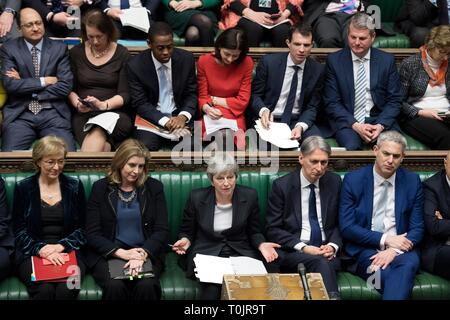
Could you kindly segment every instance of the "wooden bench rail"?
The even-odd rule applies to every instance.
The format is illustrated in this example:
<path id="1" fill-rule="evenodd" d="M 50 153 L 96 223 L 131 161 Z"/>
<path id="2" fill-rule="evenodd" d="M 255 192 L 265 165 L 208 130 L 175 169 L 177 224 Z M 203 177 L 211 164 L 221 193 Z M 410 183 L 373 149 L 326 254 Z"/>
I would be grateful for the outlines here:
<path id="1" fill-rule="evenodd" d="M 289 48 L 278 48 L 256 47 L 252 47 L 249 51 L 249 55 L 257 61 L 265 54 L 283 52 L 287 52 Z M 382 50 L 389 53 L 394 54 L 397 64 L 405 58 L 410 56 L 418 52 L 418 49 L 414 48 L 387 48 Z M 327 55 L 341 49 L 337 48 L 312 48 L 312 55 L 316 57 L 320 62 L 325 62 Z M 181 47 L 184 49 L 189 51 L 193 53 L 196 58 L 203 54 L 213 52 L 215 48 L 211 47 Z M 146 47 L 128 47 L 129 52 L 133 55 L 135 55 L 148 48 Z"/>
<path id="2" fill-rule="evenodd" d="M 242 171 L 290 171 L 298 165 L 298 152 L 292 151 L 283 151 L 276 153 L 237 152 L 236 156 Z M 179 154 L 159 151 L 160 152 L 151 152 L 151 171 L 204 171 L 209 154 L 200 152 Z M 114 152 L 100 153 L 68 152 L 65 170 L 70 172 L 99 171 L 106 171 L 110 164 Z M 443 167 L 443 160 L 446 155 L 447 151 L 408 151 L 402 165 L 414 171 L 436 171 Z M 374 162 L 374 154 L 370 151 L 334 151 L 330 159 L 329 169 L 336 171 L 348 171 Z M 30 172 L 34 170 L 31 157 L 31 152 L 0 152 L 0 173 L 17 172 L 23 171 Z"/>

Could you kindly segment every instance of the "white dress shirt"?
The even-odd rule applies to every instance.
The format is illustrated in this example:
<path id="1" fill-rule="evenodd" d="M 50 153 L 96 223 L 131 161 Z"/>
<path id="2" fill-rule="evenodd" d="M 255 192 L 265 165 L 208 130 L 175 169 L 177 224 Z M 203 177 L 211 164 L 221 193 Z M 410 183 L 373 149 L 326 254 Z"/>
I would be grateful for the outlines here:
<path id="1" fill-rule="evenodd" d="M 173 93 L 172 83 L 171 58 L 167 63 L 163 64 L 166 66 L 166 77 L 170 87 L 169 89 L 170 95 L 170 102 L 171 100 L 170 107 L 171 113 L 173 113 L 176 108 Z M 158 79 L 158 86 L 160 82 L 159 73 L 159 69 L 162 65 L 154 56 L 152 52 L 151 56 L 156 70 L 156 72 Z M 167 116 L 163 116 L 158 122 L 160 126 L 164 127 L 166 123 L 171 119 Z M 192 115 L 185 111 L 183 111 L 179 113 L 179 115 L 183 115 L 187 117 L 187 122 L 189 122 L 192 117 Z M 159 112 L 160 110 L 160 103 L 158 100 L 157 109 Z"/>
<path id="2" fill-rule="evenodd" d="M 118 8 L 120 9 L 121 0 L 109 0 L 108 2 L 108 6 L 111 8 Z M 140 0 L 129 0 L 130 8 L 137 8 L 142 7 L 142 4 Z"/>
<path id="3" fill-rule="evenodd" d="M 292 67 L 297 65 L 293 62 L 290 54 L 288 54 L 282 88 L 280 94 L 279 98 L 275 107 L 272 113 L 274 116 L 281 117 L 284 111 L 290 90 L 291 84 L 295 69 Z M 305 69 L 306 58 L 302 63 L 298 65 L 300 68 L 297 73 L 298 77 L 298 82 L 296 90 L 296 95 L 293 107 L 292 114 L 297 116 L 300 112 L 300 109 L 298 103 L 301 92 L 303 77 L 304 67 Z M 298 122 L 295 126 L 296 128 L 299 124 L 303 129 L 304 133 L 309 127 L 306 123 L 302 122 Z M 269 110 L 268 108 L 264 107 L 260 110 L 259 114 L 260 118 L 264 111 Z"/>
<path id="4" fill-rule="evenodd" d="M 232 225 L 232 203 L 225 205 L 216 204 L 214 212 L 214 232 L 222 232 L 222 231 L 230 229 Z"/>
<path id="5" fill-rule="evenodd" d="M 311 183 L 304 176 L 301 169 L 300 172 L 301 198 L 302 224 L 300 238 L 300 242 L 293 247 L 298 251 L 302 251 L 305 246 L 309 243 L 311 235 L 311 228 L 309 220 L 309 198 L 311 190 L 309 186 Z M 321 231 L 321 235 L 322 239 L 326 239 L 323 227 L 321 210 L 320 195 L 319 180 L 318 180 L 312 184 L 316 185 L 315 186 L 316 205 L 318 220 Z M 339 248 L 336 244 L 330 242 L 328 245 L 331 245 L 335 250 L 335 255 Z"/>
<path id="6" fill-rule="evenodd" d="M 374 180 L 374 194 L 373 201 L 372 222 L 371 226 L 373 231 L 374 225 L 374 213 L 378 211 L 378 209 L 384 207 L 386 204 L 385 216 L 383 220 L 384 228 L 383 236 L 380 241 L 380 247 L 383 251 L 385 248 L 385 240 L 388 235 L 397 235 L 396 229 L 395 212 L 395 182 L 396 172 L 390 178 L 386 179 L 381 176 L 376 172 L 374 166 L 373 170 Z M 387 204 L 379 202 L 381 198 L 383 189 L 382 185 L 384 181 L 388 181 L 387 200 Z"/>

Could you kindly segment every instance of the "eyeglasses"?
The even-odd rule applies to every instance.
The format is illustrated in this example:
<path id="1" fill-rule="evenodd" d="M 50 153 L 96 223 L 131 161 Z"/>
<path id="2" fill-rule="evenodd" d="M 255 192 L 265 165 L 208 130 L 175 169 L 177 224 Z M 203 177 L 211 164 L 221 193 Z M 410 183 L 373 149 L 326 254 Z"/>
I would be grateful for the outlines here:
<path id="1" fill-rule="evenodd" d="M 60 159 L 56 160 L 53 159 L 49 160 L 43 161 L 44 165 L 49 168 L 53 168 L 57 163 L 59 168 L 60 167 L 64 166 L 65 162 L 65 160 L 64 159 Z"/>
<path id="2" fill-rule="evenodd" d="M 32 26 L 40 27 L 44 24 L 43 23 L 42 21 L 33 21 L 35 22 L 31 22 L 24 24 L 23 24 L 20 26 L 27 29 L 31 29 L 34 27 Z"/>

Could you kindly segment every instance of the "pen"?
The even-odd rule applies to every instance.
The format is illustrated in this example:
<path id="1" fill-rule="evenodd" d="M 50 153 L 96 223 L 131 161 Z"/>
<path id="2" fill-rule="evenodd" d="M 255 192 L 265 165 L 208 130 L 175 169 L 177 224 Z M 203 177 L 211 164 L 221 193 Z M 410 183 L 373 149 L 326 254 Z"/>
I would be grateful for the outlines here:
<path id="1" fill-rule="evenodd" d="M 173 245 L 172 244 L 168 244 L 169 247 L 173 247 Z"/>

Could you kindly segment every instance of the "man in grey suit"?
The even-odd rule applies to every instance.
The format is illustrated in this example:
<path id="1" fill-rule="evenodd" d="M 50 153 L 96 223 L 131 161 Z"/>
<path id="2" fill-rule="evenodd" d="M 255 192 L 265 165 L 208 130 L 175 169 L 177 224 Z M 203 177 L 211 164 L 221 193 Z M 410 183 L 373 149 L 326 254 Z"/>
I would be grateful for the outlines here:
<path id="1" fill-rule="evenodd" d="M 21 0 L 0 0 L 0 44 L 10 39 L 18 37 L 20 35 L 17 26 L 16 16 L 21 6 Z"/>
<path id="2" fill-rule="evenodd" d="M 65 101 L 67 96 L 72 89 L 73 76 L 71 72 L 66 45 L 60 42 L 51 40 L 43 36 L 45 32 L 43 21 L 40 16 L 34 9 L 26 8 L 20 11 L 18 22 L 23 36 L 4 43 L 0 49 L 0 58 L 3 64 L 2 68 L 3 82 L 8 98 L 3 110 L 4 119 L 2 130 L 2 151 L 8 151 L 29 149 L 35 139 L 51 134 L 61 137 L 65 140 L 70 151 L 75 150 L 75 144 L 71 129 L 70 110 Z"/>

